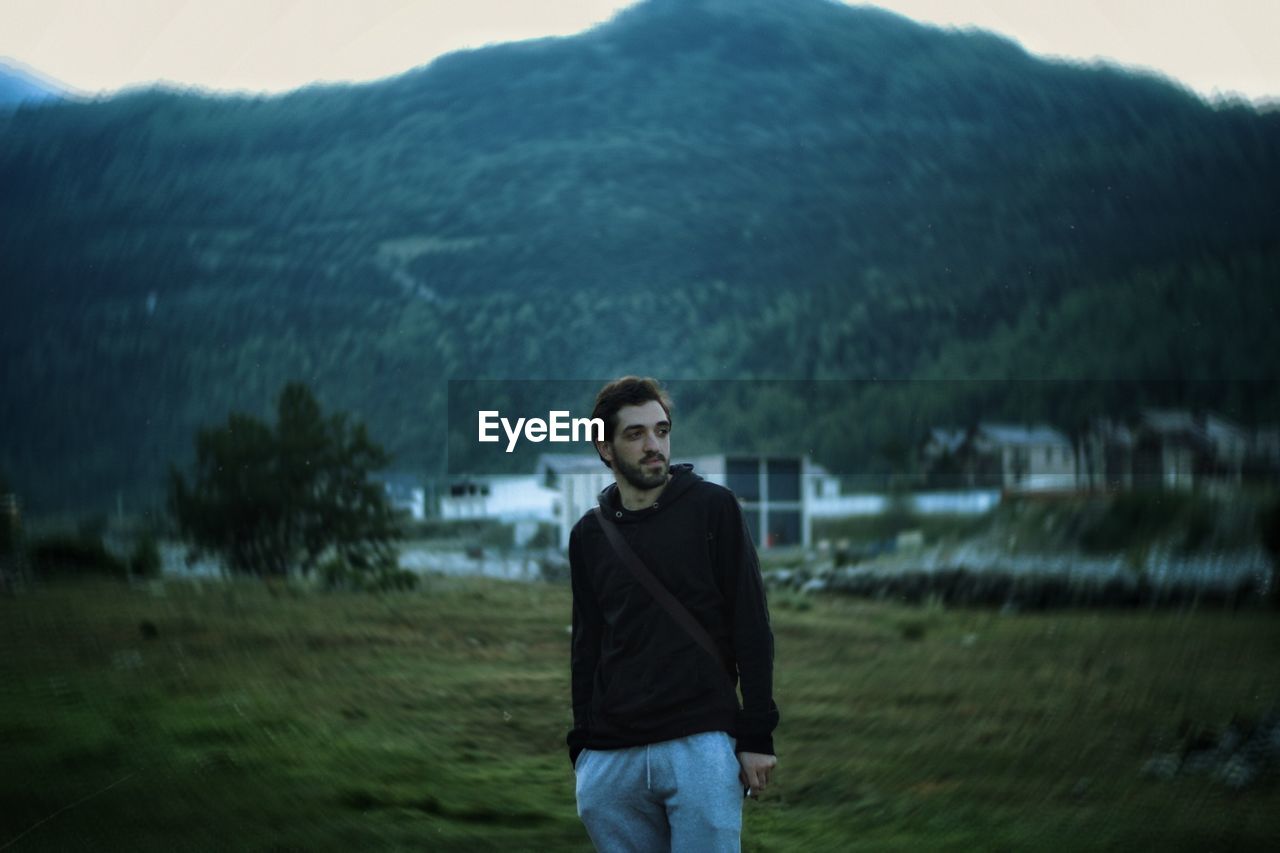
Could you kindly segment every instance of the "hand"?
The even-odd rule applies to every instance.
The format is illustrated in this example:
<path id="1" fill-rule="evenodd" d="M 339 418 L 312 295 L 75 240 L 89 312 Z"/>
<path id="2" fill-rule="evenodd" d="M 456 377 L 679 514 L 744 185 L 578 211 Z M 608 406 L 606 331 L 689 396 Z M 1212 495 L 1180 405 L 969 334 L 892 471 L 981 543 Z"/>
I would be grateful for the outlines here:
<path id="1" fill-rule="evenodd" d="M 771 772 L 777 764 L 777 756 L 740 751 L 736 753 L 741 767 L 739 778 L 743 785 L 750 787 L 752 791 L 758 793 L 762 792 L 767 788 Z"/>

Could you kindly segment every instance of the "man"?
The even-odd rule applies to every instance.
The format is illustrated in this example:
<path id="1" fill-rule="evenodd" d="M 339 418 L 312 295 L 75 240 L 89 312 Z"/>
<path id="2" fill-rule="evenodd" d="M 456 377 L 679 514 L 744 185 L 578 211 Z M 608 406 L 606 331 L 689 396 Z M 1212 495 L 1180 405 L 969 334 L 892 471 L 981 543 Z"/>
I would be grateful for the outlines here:
<path id="1" fill-rule="evenodd" d="M 771 735 L 780 717 L 772 698 L 773 639 L 757 559 L 737 500 L 729 490 L 701 479 L 689 465 L 670 466 L 670 401 L 655 380 L 626 376 L 600 389 L 592 416 L 604 421 L 604 438 L 595 447 L 616 481 L 600 493 L 599 505 L 637 557 L 708 633 L 732 673 L 644 588 L 614 548 L 594 511 L 586 514 L 573 528 L 569 545 L 573 598 L 571 670 L 574 727 L 566 738 L 575 773 L 578 811 L 596 848 L 603 851 L 739 851 L 744 787 L 763 793 L 776 763 Z M 740 680 L 743 702 L 740 708 L 734 681 Z"/>

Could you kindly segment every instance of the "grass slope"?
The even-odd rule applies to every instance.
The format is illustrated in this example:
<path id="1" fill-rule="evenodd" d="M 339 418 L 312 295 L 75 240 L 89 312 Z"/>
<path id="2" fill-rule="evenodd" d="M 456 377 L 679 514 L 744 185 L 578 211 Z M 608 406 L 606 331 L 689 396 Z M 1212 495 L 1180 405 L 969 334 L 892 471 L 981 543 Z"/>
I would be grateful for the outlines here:
<path id="1" fill-rule="evenodd" d="M 248 585 L 126 587 L 88 584 L 51 586 L 0 601 L 0 846 L 14 849 L 257 850 L 439 849 L 444 850 L 587 850 L 562 739 L 570 721 L 568 671 L 569 590 L 565 587 L 437 578 L 418 593 L 384 597 L 288 593 Z M 1280 785 L 1271 784 L 1234 795 L 1200 777 L 1157 783 L 1138 774 L 1154 750 L 1170 748 L 1184 719 L 1219 728 L 1234 714 L 1258 715 L 1278 698 L 1280 621 L 1266 613 L 1069 613 L 1005 616 L 993 612 L 924 610 L 836 599 L 799 610 L 775 603 L 780 766 L 775 785 L 761 801 L 746 803 L 744 850 L 1090 849 L 1254 849 L 1280 834 Z"/>

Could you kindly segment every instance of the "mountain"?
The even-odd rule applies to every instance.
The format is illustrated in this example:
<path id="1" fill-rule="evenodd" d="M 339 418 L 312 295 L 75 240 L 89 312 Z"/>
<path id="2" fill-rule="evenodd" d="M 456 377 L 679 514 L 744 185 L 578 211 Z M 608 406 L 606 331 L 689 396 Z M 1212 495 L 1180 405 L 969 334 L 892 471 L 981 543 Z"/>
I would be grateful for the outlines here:
<path id="1" fill-rule="evenodd" d="M 10 110 L 21 104 L 28 103 L 37 103 L 64 96 L 68 89 L 43 76 L 26 70 L 17 63 L 0 58 L 0 111 Z"/>
<path id="2" fill-rule="evenodd" d="M 36 507 L 98 506 L 118 493 L 154 501 L 169 461 L 188 459 L 193 431 L 235 409 L 264 413 L 286 379 L 310 381 L 327 407 L 352 410 L 409 470 L 440 470 L 448 378 L 596 378 L 641 371 L 672 378 L 808 380 L 926 378 L 941 382 L 943 407 L 1042 413 L 1055 406 L 1049 392 L 1038 405 L 956 379 L 1087 379 L 1144 381 L 1151 401 L 1217 406 L 1248 421 L 1280 418 L 1273 388 L 1280 172 L 1280 116 L 1243 105 L 1210 105 L 1169 81 L 1106 67 L 1044 62 L 997 35 L 932 29 L 883 11 L 816 0 L 647 0 L 583 35 L 515 43 L 452 54 L 401 76 L 369 85 L 314 87 L 277 97 L 218 97 L 157 89 L 0 117 L 0 328 L 3 332 L 0 469 Z M 823 433 L 747 407 L 732 430 L 737 444 L 766 431 L 779 446 L 813 447 L 822 461 L 855 465 L 902 430 L 913 402 L 861 384 L 832 392 Z M 1143 398 L 1117 382 L 1100 400 L 1121 405 Z"/>

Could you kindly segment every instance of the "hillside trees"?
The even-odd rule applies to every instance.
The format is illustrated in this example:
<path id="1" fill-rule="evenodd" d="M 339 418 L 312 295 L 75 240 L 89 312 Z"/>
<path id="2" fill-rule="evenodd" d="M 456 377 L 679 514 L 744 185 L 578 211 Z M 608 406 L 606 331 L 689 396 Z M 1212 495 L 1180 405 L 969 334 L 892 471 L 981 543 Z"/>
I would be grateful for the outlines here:
<path id="1" fill-rule="evenodd" d="M 386 571 L 394 563 L 391 547 L 396 531 L 392 510 L 380 485 L 369 480 L 369 472 L 387 465 L 389 455 L 369 438 L 362 422 L 349 423 L 346 414 L 324 415 L 308 386 L 293 381 L 285 386 L 277 400 L 277 421 L 274 427 L 243 413 L 232 413 L 224 425 L 200 429 L 196 439 L 196 465 L 190 481 L 175 468 L 170 473 L 169 506 L 179 528 L 195 552 L 219 555 L 232 572 L 260 576 L 308 575 L 326 555 L 357 571 Z"/>
<path id="2" fill-rule="evenodd" d="M 303 377 L 337 407 L 357 411 L 404 466 L 440 470 L 445 377 L 603 377 L 631 372 L 724 379 L 937 379 L 965 411 L 993 412 L 1001 400 L 982 379 L 1191 379 L 1204 394 L 1197 402 L 1256 423 L 1275 418 L 1280 396 L 1239 382 L 1276 376 L 1280 196 L 1280 113 L 1205 103 L 1158 79 L 1042 61 L 997 36 L 922 28 L 890 13 L 819 1 L 678 0 L 644 4 L 583 35 L 461 52 L 394 79 L 258 99 L 160 91 L 25 109 L 0 117 L 0 349 L 0 460 L 31 512 L 95 510 L 122 493 L 131 504 L 153 503 L 167 467 L 197 430 L 239 405 L 264 404 L 288 377 Z M 822 419 L 859 424 L 854 436 L 830 432 L 830 450 L 861 470 L 896 425 L 872 402 L 823 403 Z M 1059 414 L 1022 405 L 1024 386 L 1004 409 L 1039 419 Z M 1173 383 L 1147 402 L 1183 406 Z M 798 445 L 813 418 L 787 428 Z"/>

